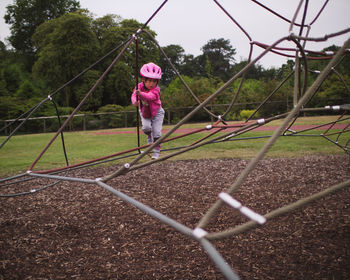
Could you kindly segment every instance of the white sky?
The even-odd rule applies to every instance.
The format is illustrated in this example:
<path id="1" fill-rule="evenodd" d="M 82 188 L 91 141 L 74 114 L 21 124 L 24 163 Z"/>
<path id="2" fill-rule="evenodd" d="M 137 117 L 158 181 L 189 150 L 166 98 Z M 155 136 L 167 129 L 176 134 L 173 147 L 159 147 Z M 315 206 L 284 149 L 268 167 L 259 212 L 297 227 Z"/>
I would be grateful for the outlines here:
<path id="1" fill-rule="evenodd" d="M 236 49 L 237 53 L 235 57 L 238 62 L 247 58 L 250 44 L 248 39 L 230 19 L 222 11 L 213 0 L 168 0 L 164 6 L 150 22 L 149 27 L 158 34 L 156 38 L 161 46 L 176 44 L 182 46 L 187 54 L 197 55 L 201 54 L 200 48 L 210 40 L 222 38 L 230 40 L 232 47 Z M 261 7 L 250 0 L 220 0 L 218 1 L 245 30 L 249 34 L 253 41 L 270 44 L 289 34 L 289 24 Z M 135 19 L 141 23 L 145 23 L 165 0 L 80 0 L 81 7 L 86 8 L 97 17 L 101 17 L 107 14 L 115 14 L 120 16 L 124 19 Z M 350 0 L 330 0 L 319 18 L 312 26 L 309 37 L 321 37 L 350 27 Z M 292 19 L 300 0 L 257 0 L 261 3 L 288 19 Z M 319 50 L 333 44 L 340 46 L 350 37 L 350 32 L 339 37 L 320 43 L 307 43 L 306 49 Z M 4 41 L 9 34 L 9 26 L 4 23 L 3 17 L 6 11 L 6 6 L 15 2 L 10 0 L 0 0 L 0 40 Z M 267 54 L 259 63 L 266 68 L 273 66 L 280 67 L 287 59 L 274 54 Z M 326 0 L 310 0 L 306 22 L 310 24 Z M 261 48 L 254 47 L 253 59 L 262 52 Z M 296 20 L 300 24 L 303 8 Z M 290 42 L 279 46 L 294 47 Z M 294 33 L 299 33 L 298 29 L 294 28 Z"/>

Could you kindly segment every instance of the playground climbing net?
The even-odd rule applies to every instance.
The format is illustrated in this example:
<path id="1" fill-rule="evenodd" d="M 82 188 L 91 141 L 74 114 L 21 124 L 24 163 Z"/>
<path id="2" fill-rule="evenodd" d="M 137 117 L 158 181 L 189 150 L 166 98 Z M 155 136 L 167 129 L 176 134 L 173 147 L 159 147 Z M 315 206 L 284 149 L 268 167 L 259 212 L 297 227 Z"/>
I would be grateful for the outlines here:
<path id="1" fill-rule="evenodd" d="M 153 36 L 146 28 L 149 23 L 165 5 L 169 1 L 164 1 L 143 26 L 130 35 L 128 39 L 110 52 L 105 56 L 55 91 L 8 126 L 18 124 L 1 144 L 1 149 L 39 107 L 50 100 L 57 109 L 54 99 L 55 95 L 61 93 L 62 89 L 81 76 L 106 57 L 119 51 L 112 62 L 68 118 L 59 128 L 52 138 L 39 155 L 33 162 L 26 173 L 2 179 L 0 183 L 4 186 L 29 181 L 35 178 L 44 180 L 55 181 L 39 188 L 24 192 L 0 195 L 4 198 L 33 194 L 58 184 L 63 181 L 70 181 L 96 185 L 103 188 L 147 214 L 198 242 L 227 279 L 240 279 L 237 275 L 213 246 L 212 241 L 245 232 L 257 226 L 261 226 L 268 220 L 290 212 L 326 195 L 350 186 L 350 180 L 330 187 L 324 191 L 317 193 L 268 213 L 257 213 L 235 198 L 234 194 L 243 184 L 249 175 L 276 141 L 280 137 L 305 135 L 305 133 L 330 142 L 349 154 L 350 140 L 348 136 L 350 125 L 349 118 L 350 104 L 331 104 L 323 108 L 306 108 L 310 101 L 317 93 L 318 89 L 331 73 L 335 73 L 343 83 L 345 90 L 350 93 L 348 86 L 337 69 L 342 58 L 350 52 L 350 39 L 336 52 L 311 51 L 305 48 L 306 43 L 311 41 L 316 42 L 325 41 L 330 38 L 349 33 L 350 28 L 326 35 L 320 38 L 313 38 L 308 36 L 313 25 L 326 7 L 327 0 L 317 15 L 309 24 L 305 24 L 308 1 L 304 5 L 302 0 L 296 6 L 295 14 L 292 20 L 287 19 L 276 12 L 257 1 L 251 0 L 271 14 L 290 24 L 289 30 L 286 30 L 287 35 L 278 39 L 270 45 L 254 41 L 249 34 L 225 9 L 218 1 L 214 0 L 217 6 L 246 37 L 250 47 L 248 62 L 245 67 L 226 82 L 205 100 L 201 102 L 184 80 Z M 188 92 L 199 104 L 171 129 L 154 143 L 142 146 L 138 146 L 126 151 L 120 151 L 110 155 L 73 165 L 69 165 L 64 144 L 63 130 L 85 102 L 129 47 L 136 43 L 141 33 L 145 34 L 152 40 L 178 77 Z M 108 184 L 112 179 L 146 166 L 158 163 L 200 147 L 213 143 L 243 140 L 241 136 L 252 130 L 265 125 L 275 120 L 282 120 L 281 125 L 274 131 L 272 135 L 266 136 L 268 140 L 228 189 L 218 194 L 217 200 L 202 217 L 195 228 L 190 228 L 119 191 L 117 186 L 112 186 Z M 248 119 L 239 125 L 230 125 L 225 120 L 241 92 L 245 79 L 246 73 L 268 53 L 295 58 L 295 67 L 286 77 L 257 107 Z M 282 114 L 267 118 L 253 119 L 273 96 L 277 95 L 283 84 L 290 80 L 294 75 L 294 109 Z M 231 207 L 233 211 L 237 211 L 247 217 L 250 221 L 242 225 L 219 232 L 208 232 L 205 227 L 223 205 Z M 63 149 L 67 165 L 53 170 L 35 170 L 35 166 L 51 145 L 61 134 Z M 130 162 L 118 166 L 115 171 L 100 178 L 90 179 L 68 176 L 69 172 L 76 169 L 121 159 L 130 158 Z M 169 149 L 167 154 L 158 159 L 151 161 L 140 161 L 147 155 L 159 144 L 176 140 L 183 137 L 204 131 L 208 131 L 208 135 L 196 141 L 185 146 Z M 296 130 L 293 125 L 301 114 L 309 111 L 332 112 L 339 112 L 339 117 L 334 121 L 302 130 Z M 209 109 L 210 102 L 224 92 L 232 83 L 240 79 L 240 85 L 232 97 L 232 101 L 222 115 L 217 115 Z M 201 110 L 217 120 L 212 124 L 172 138 L 175 132 Z M 308 69 L 308 61 L 316 58 L 329 61 L 325 69 Z M 319 76 L 311 86 L 307 86 L 308 77 L 311 73 L 315 73 Z M 296 48 L 280 48 L 280 44 L 286 41 L 293 43 Z M 305 11 L 301 23 L 296 22 L 297 15 L 301 12 L 303 6 Z M 263 48 L 262 52 L 254 58 L 253 51 L 256 47 Z M 322 133 L 315 133 L 316 129 L 322 128 Z M 295 29 L 299 29 L 299 35 L 295 34 Z M 24 120 L 17 124 L 20 119 Z"/>

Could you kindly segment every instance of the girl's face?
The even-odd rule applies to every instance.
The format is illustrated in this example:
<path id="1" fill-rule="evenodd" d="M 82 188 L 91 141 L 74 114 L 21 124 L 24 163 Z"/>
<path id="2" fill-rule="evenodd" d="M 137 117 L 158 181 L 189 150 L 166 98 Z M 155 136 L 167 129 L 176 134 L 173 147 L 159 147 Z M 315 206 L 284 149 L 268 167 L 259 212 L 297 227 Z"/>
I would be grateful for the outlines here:
<path id="1" fill-rule="evenodd" d="M 149 90 L 150 90 L 154 89 L 157 85 L 158 84 L 158 80 L 157 79 L 145 78 L 143 82 L 144 82 L 145 87 Z"/>

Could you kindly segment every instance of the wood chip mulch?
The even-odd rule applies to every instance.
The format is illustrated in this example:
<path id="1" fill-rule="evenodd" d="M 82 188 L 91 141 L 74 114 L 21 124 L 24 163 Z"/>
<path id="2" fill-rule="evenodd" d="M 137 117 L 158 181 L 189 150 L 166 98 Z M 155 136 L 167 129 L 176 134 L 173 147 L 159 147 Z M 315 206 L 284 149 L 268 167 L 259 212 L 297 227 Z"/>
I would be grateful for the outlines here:
<path id="1" fill-rule="evenodd" d="M 197 242 L 141 212 L 95 184 L 62 181 L 42 191 L 28 195 L 8 198 L 0 198 L 0 279 L 224 279 L 223 275 Z M 214 246 L 242 279 L 350 279 L 350 188 L 345 188 L 296 211 L 269 221 L 264 225 L 241 234 L 213 242 Z M 109 185 L 191 228 L 195 228 L 201 218 L 216 200 L 219 193 L 233 184 L 238 176 L 247 165 L 248 161 L 235 159 L 169 161 L 134 171 L 109 181 Z M 238 191 L 233 194 L 235 198 L 258 213 L 263 214 L 350 179 L 350 158 L 345 155 L 329 156 L 314 156 L 298 158 L 263 159 Z M 247 221 L 239 212 L 225 206 L 205 228 L 208 232 L 215 232 L 234 227 Z M 53 182 L 45 179 L 36 179 L 0 187 L 0 194 L 24 192 Z M 117 170 L 117 166 L 109 165 L 72 171 L 69 176 L 95 179 Z"/>

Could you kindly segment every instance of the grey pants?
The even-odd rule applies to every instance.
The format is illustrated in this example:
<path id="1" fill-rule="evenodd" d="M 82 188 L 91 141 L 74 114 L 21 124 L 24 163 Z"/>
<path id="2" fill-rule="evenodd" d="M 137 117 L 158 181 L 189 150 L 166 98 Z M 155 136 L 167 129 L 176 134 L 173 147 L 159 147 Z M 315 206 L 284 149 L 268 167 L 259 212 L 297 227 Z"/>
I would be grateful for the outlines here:
<path id="1" fill-rule="evenodd" d="M 165 112 L 164 110 L 161 106 L 157 113 L 153 118 L 149 118 L 147 119 L 142 117 L 142 114 L 140 114 L 142 123 L 142 130 L 147 136 L 147 143 L 151 143 L 155 141 L 161 137 L 162 133 L 162 128 Z M 155 147 L 155 151 L 156 150 L 160 151 L 160 145 L 159 145 Z"/>

